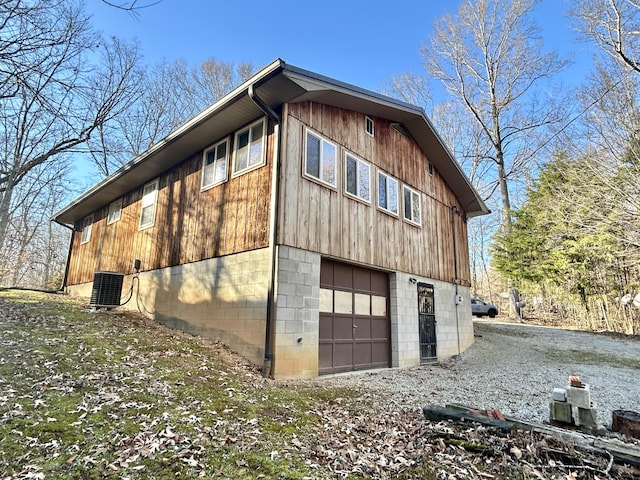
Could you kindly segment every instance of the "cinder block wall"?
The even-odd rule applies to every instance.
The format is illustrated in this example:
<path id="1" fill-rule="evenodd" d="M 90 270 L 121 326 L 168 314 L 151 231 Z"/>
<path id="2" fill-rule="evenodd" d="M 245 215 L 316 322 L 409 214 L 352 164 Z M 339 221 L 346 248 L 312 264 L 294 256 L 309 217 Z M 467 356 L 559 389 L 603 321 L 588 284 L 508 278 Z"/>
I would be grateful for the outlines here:
<path id="1" fill-rule="evenodd" d="M 318 376 L 319 314 L 319 289 L 321 258 L 319 254 L 286 246 L 278 246 L 277 259 L 276 306 L 275 313 L 275 343 L 272 373 L 275 378 L 311 378 Z"/>
<path id="2" fill-rule="evenodd" d="M 269 260 L 268 249 L 261 249 L 188 264 L 140 273 L 140 285 L 134 291 L 134 298 L 121 309 L 140 310 L 149 317 L 171 328 L 213 339 L 218 339 L 257 365 L 262 365 L 264 357 L 264 348 L 266 329 L 267 292 Z M 68 286 L 68 293 L 75 296 L 90 298 L 92 283 Z M 124 279 L 123 298 L 131 284 L 131 274 Z"/>
<path id="3" fill-rule="evenodd" d="M 456 305 L 454 300 L 455 294 L 455 285 L 444 282 L 428 279 L 409 274 L 399 272 L 390 275 L 391 332 L 392 342 L 392 363 L 394 367 L 404 367 L 420 364 L 420 355 L 418 313 L 417 286 L 408 280 L 413 277 L 419 282 L 435 285 L 435 299 L 437 354 L 437 360 L 445 360 L 466 350 L 474 341 L 470 302 L 470 288 L 458 286 L 458 293 L 463 297 L 463 304 Z"/>

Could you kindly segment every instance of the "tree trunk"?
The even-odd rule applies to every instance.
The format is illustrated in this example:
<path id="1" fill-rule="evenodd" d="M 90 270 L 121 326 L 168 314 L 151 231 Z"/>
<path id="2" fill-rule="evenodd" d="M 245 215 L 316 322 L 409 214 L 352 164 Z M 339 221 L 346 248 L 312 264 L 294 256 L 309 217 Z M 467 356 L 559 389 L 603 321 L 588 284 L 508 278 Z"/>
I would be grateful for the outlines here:
<path id="1" fill-rule="evenodd" d="M 15 183 L 12 175 L 9 175 L 6 182 L 2 187 L 4 190 L 0 199 L 0 251 L 3 251 L 10 217 L 10 209 Z"/>

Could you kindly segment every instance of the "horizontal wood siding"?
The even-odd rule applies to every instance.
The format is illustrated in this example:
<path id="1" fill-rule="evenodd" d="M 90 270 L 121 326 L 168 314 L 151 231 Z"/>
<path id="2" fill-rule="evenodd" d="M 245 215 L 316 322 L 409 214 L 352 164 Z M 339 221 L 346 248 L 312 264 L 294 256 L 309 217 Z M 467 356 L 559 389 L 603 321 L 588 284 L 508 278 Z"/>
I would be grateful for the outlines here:
<path id="1" fill-rule="evenodd" d="M 268 243 L 271 165 L 274 136 L 270 125 L 267 146 L 267 164 L 205 191 L 200 190 L 201 180 L 202 151 L 192 155 L 159 177 L 159 185 L 154 226 L 141 231 L 138 230 L 143 185 L 124 195 L 120 221 L 107 225 L 108 204 L 95 213 L 91 239 L 87 244 L 80 245 L 82 218 L 76 222 L 70 265 L 67 282 L 71 285 L 92 281 L 94 272 L 101 270 L 132 273 L 132 263 L 135 258 L 142 260 L 142 270 L 152 270 L 266 247 Z M 219 139 L 212 138 L 212 144 Z"/>
<path id="2" fill-rule="evenodd" d="M 462 208 L 455 195 L 436 170 L 432 176 L 428 171 L 428 159 L 416 144 L 393 128 L 391 122 L 375 117 L 375 138 L 367 135 L 364 128 L 364 114 L 309 102 L 288 104 L 285 113 L 286 142 L 281 173 L 280 209 L 278 243 L 386 269 L 408 272 L 425 277 L 451 282 L 455 280 L 454 252 L 457 252 L 458 278 L 463 285 L 470 285 L 468 245 L 466 223 L 463 216 L 451 213 L 453 205 L 462 213 Z M 302 176 L 305 127 L 310 128 L 339 146 L 338 188 L 334 190 Z M 377 209 L 377 174 L 378 168 L 400 182 L 399 201 L 402 201 L 402 183 L 421 192 L 422 228 L 411 225 L 402 219 L 402 209 L 398 218 Z M 370 206 L 344 195 L 344 151 L 349 151 L 371 164 L 371 181 L 372 201 Z M 454 249 L 452 218 L 455 222 L 456 245 Z"/>

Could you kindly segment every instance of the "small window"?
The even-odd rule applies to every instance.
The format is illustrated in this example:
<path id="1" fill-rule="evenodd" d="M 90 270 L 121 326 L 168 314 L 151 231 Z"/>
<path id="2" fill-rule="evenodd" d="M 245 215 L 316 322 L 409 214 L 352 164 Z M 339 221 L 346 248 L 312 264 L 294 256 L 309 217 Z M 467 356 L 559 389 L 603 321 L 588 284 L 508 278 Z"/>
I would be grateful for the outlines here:
<path id="1" fill-rule="evenodd" d="M 81 241 L 80 243 L 83 244 L 89 242 L 91 238 L 93 220 L 94 216 L 91 214 L 83 219 L 83 224 L 82 228 Z"/>
<path id="2" fill-rule="evenodd" d="M 228 138 L 222 141 L 205 150 L 203 154 L 203 161 L 201 181 L 201 188 L 205 189 L 222 183 L 227 180 L 228 150 Z"/>
<path id="3" fill-rule="evenodd" d="M 146 184 L 143 189 L 143 194 L 141 202 L 141 212 L 140 216 L 139 229 L 144 229 L 153 226 L 155 222 L 158 183 L 157 179 Z"/>
<path id="4" fill-rule="evenodd" d="M 348 194 L 370 203 L 370 166 L 365 162 L 347 153 L 345 156 L 345 190 Z"/>
<path id="5" fill-rule="evenodd" d="M 378 207 L 386 212 L 391 213 L 397 216 L 398 214 L 398 181 L 382 172 L 378 172 Z"/>
<path id="6" fill-rule="evenodd" d="M 245 172 L 262 165 L 265 163 L 265 122 L 263 118 L 243 130 L 236 132 L 234 144 L 234 159 L 233 174 L 237 175 Z"/>
<path id="7" fill-rule="evenodd" d="M 408 221 L 417 225 L 421 225 L 421 209 L 420 194 L 416 191 L 405 185 L 403 188 L 404 210 L 404 218 Z"/>
<path id="8" fill-rule="evenodd" d="M 119 221 L 121 217 L 121 213 L 123 202 L 122 197 L 109 205 L 107 220 L 107 224 L 111 224 Z"/>
<path id="9" fill-rule="evenodd" d="M 366 133 L 372 137 L 374 137 L 374 120 L 367 116 L 365 116 L 365 129 Z"/>
<path id="10" fill-rule="evenodd" d="M 306 143 L 304 163 L 304 169 L 305 175 L 313 178 L 335 188 L 337 185 L 337 147 L 330 142 L 308 130 L 306 136 Z"/>
<path id="11" fill-rule="evenodd" d="M 430 162 L 428 162 L 428 172 L 430 176 L 433 176 L 434 172 L 433 164 Z"/>

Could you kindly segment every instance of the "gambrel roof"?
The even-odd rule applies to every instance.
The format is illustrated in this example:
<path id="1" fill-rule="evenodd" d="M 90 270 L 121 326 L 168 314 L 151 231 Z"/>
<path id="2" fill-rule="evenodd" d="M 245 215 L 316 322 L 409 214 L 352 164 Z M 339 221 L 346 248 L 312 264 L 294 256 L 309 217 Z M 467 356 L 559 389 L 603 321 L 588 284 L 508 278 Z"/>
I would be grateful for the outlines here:
<path id="1" fill-rule="evenodd" d="M 53 216 L 53 221 L 69 225 L 115 200 L 126 193 L 152 179 L 189 156 L 211 145 L 212 140 L 222 137 L 265 114 L 248 95 L 252 87 L 257 95 L 269 108 L 276 109 L 284 103 L 310 101 L 355 111 L 374 117 L 379 117 L 400 124 L 421 148 L 460 201 L 469 218 L 490 212 L 438 134 L 422 109 L 404 102 L 286 64 L 283 60 L 277 59 L 227 95 L 169 134 L 165 138 L 81 195 Z"/>

